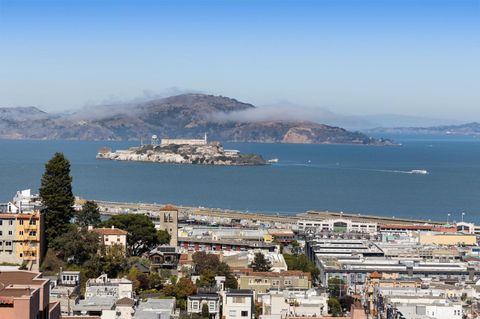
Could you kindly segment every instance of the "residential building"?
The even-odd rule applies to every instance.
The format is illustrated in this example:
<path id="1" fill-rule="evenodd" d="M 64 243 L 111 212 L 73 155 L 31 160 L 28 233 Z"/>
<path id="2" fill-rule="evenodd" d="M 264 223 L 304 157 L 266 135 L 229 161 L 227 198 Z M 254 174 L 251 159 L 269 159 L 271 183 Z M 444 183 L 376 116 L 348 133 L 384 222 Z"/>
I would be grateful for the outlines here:
<path id="1" fill-rule="evenodd" d="M 116 301 L 112 309 L 107 310 L 103 310 L 102 314 L 101 319 L 132 319 L 135 312 L 135 301 L 130 298 L 125 297 Z"/>
<path id="2" fill-rule="evenodd" d="M 176 298 L 166 299 L 154 299 L 150 298 L 145 301 L 141 301 L 136 309 L 134 316 L 135 319 L 159 319 L 157 318 L 165 319 L 169 319 L 179 316 L 176 312 Z"/>
<path id="3" fill-rule="evenodd" d="M 295 233 L 290 229 L 268 229 L 268 233 L 272 238 L 272 240 L 278 243 L 279 243 L 287 245 L 292 242 L 295 238 Z"/>
<path id="4" fill-rule="evenodd" d="M 94 232 L 99 235 L 100 241 L 104 244 L 106 248 L 111 248 L 112 246 L 116 246 L 120 248 L 125 254 L 127 249 L 127 236 L 128 232 L 124 230 L 112 226 L 109 228 L 94 228 L 89 225 L 89 230 Z"/>
<path id="5" fill-rule="evenodd" d="M 77 304 L 72 307 L 73 314 L 78 315 L 101 316 L 104 311 L 108 311 L 116 309 L 116 302 L 123 298 L 133 298 L 133 289 L 132 282 L 125 278 L 117 278 L 111 279 L 105 274 L 97 278 L 87 280 L 84 300 L 80 300 Z"/>
<path id="6" fill-rule="evenodd" d="M 187 312 L 190 316 L 190 314 L 202 314 L 202 310 L 204 306 L 208 307 L 208 311 L 210 318 L 215 319 L 219 319 L 221 315 L 220 310 L 220 306 L 221 302 L 220 297 L 216 291 L 216 289 L 210 289 L 212 290 L 205 289 L 203 290 L 199 289 L 196 294 L 188 297 L 187 302 Z"/>
<path id="7" fill-rule="evenodd" d="M 257 293 L 264 293 L 271 290 L 298 289 L 310 289 L 312 285 L 311 273 L 299 271 L 287 271 L 275 273 L 273 272 L 255 272 L 250 270 L 246 270 L 243 274 L 239 276 L 238 280 L 240 289 L 248 289 L 253 290 Z"/>
<path id="8" fill-rule="evenodd" d="M 72 307 L 79 301 L 80 291 L 80 271 L 62 271 L 55 276 L 43 276 L 50 280 L 50 298 L 51 302 L 59 302 L 62 316 L 73 315 Z"/>
<path id="9" fill-rule="evenodd" d="M 152 262 L 150 267 L 152 271 L 157 271 L 160 269 L 176 269 L 180 259 L 180 255 L 178 247 L 173 246 L 169 246 L 163 245 L 164 246 L 159 246 L 150 251 L 147 255 L 148 259 Z"/>
<path id="10" fill-rule="evenodd" d="M 248 268 L 250 264 L 254 261 L 256 253 L 262 253 L 265 257 L 271 264 L 271 268 L 270 271 L 274 272 L 278 272 L 287 271 L 288 267 L 285 260 L 283 256 L 280 252 L 276 251 L 272 251 L 257 249 L 253 249 L 246 251 L 225 251 L 221 253 L 221 260 L 225 262 L 232 268 L 239 269 L 243 269 Z"/>
<path id="11" fill-rule="evenodd" d="M 30 213 L 0 213 L 0 263 L 7 263 L 21 265 L 25 266 L 27 269 L 37 271 L 44 255 L 45 242 L 44 227 L 44 214 L 39 211 L 35 211 Z"/>
<path id="12" fill-rule="evenodd" d="M 317 317 L 325 315 L 328 315 L 328 294 L 319 291 L 315 289 L 302 290 L 272 290 L 265 294 L 259 295 L 262 305 L 262 315 L 278 315 L 282 318 L 291 317 Z"/>
<path id="13" fill-rule="evenodd" d="M 105 273 L 97 278 L 87 280 L 86 285 L 85 298 L 87 299 L 94 296 L 113 296 L 118 299 L 125 298 L 133 298 L 133 293 L 132 282 L 125 278 L 109 278 Z"/>
<path id="14" fill-rule="evenodd" d="M 255 319 L 255 293 L 253 290 L 245 289 L 239 289 L 237 290 L 231 290 L 223 292 L 223 302 L 222 317 L 225 319 Z"/>
<path id="15" fill-rule="evenodd" d="M 278 245 L 263 242 L 255 241 L 250 241 L 242 239 L 241 237 L 236 239 L 219 239 L 199 237 L 192 238 L 188 237 L 178 237 L 178 245 L 181 247 L 182 251 L 204 251 L 208 252 L 213 251 L 246 251 L 252 249 L 259 249 L 271 251 L 275 251 Z"/>
<path id="16" fill-rule="evenodd" d="M 30 319 L 34 318 L 43 319 L 60 319 L 60 304 L 57 302 L 51 303 L 49 296 L 49 280 L 42 278 L 40 273 L 27 271 L 15 271 L 7 272 L 2 271 L 0 274 L 0 318 L 5 319 Z"/>

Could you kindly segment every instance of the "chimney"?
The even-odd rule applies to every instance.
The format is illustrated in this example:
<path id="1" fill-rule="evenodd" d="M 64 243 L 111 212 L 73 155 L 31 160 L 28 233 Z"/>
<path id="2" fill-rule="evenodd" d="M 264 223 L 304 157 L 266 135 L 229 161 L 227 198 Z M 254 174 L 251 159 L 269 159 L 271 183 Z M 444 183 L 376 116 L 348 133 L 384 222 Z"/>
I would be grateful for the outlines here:
<path id="1" fill-rule="evenodd" d="M 91 225 L 89 225 L 87 229 L 90 231 L 93 230 L 93 226 Z"/>
<path id="2" fill-rule="evenodd" d="M 112 224 L 111 229 L 115 229 L 115 226 L 113 225 Z"/>

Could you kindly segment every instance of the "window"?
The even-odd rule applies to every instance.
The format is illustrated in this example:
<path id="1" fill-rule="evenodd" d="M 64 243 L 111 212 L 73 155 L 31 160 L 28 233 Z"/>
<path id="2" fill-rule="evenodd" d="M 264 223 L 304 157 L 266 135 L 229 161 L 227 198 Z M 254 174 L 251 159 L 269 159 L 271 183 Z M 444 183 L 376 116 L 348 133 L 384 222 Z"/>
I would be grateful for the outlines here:
<path id="1" fill-rule="evenodd" d="M 284 285 L 292 285 L 292 281 L 290 280 L 284 280 Z"/>
<path id="2" fill-rule="evenodd" d="M 272 286 L 279 286 L 280 285 L 280 281 L 278 280 L 272 280 Z"/>
<path id="3" fill-rule="evenodd" d="M 36 225 L 36 221 L 37 220 L 33 219 L 31 220 L 30 220 L 29 224 L 32 225 Z"/>
<path id="4" fill-rule="evenodd" d="M 3 234 L 3 231 L 0 231 L 0 236 L 4 235 Z"/>
<path id="5" fill-rule="evenodd" d="M 22 236 L 24 235 L 24 231 L 19 231 L 19 235 Z"/>
<path id="6" fill-rule="evenodd" d="M 209 301 L 208 306 L 210 314 L 211 313 L 215 312 L 216 310 L 216 302 L 214 301 Z"/>
<path id="7" fill-rule="evenodd" d="M 241 311 L 241 316 L 244 317 L 248 317 L 248 311 Z"/>
<path id="8" fill-rule="evenodd" d="M 12 246 L 12 242 L 8 241 L 4 244 L 7 246 Z"/>
<path id="9" fill-rule="evenodd" d="M 0 220 L 0 225 L 3 225 L 3 220 Z"/>
<path id="10" fill-rule="evenodd" d="M 23 256 L 23 254 L 21 253 L 19 255 L 21 259 Z"/>
<path id="11" fill-rule="evenodd" d="M 192 301 L 191 306 L 192 304 L 192 310 L 197 311 L 199 310 L 199 302 L 197 301 Z"/>
<path id="12" fill-rule="evenodd" d="M 236 310 L 230 310 L 229 312 L 229 316 L 232 317 L 236 317 Z"/>
<path id="13" fill-rule="evenodd" d="M 9 225 L 13 225 L 13 220 L 9 220 Z"/>
<path id="14" fill-rule="evenodd" d="M 30 231 L 29 236 L 36 236 L 36 231 Z"/>
<path id="15" fill-rule="evenodd" d="M 8 235 L 13 235 L 13 231 L 11 230 L 9 230 L 8 233 Z"/>
<path id="16" fill-rule="evenodd" d="M 232 297 L 232 302 L 235 303 L 245 303 L 245 297 Z"/>
<path id="17" fill-rule="evenodd" d="M 24 221 L 22 218 L 19 222 L 20 225 L 24 225 Z"/>

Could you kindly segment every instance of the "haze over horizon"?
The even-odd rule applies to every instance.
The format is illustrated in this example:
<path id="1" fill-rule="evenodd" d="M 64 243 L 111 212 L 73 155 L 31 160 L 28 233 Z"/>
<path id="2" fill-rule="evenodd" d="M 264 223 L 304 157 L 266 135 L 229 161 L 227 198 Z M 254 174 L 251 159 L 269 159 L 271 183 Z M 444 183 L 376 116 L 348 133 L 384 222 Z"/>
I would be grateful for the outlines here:
<path id="1" fill-rule="evenodd" d="M 350 115 L 399 114 L 456 121 L 480 120 L 480 85 L 478 79 L 480 72 L 480 4 L 479 0 L 439 1 L 248 1 L 65 1 L 22 1 L 0 0 L 0 36 L 2 43 L 0 54 L 0 106 L 5 107 L 33 105 L 50 112 L 59 112 L 112 101 L 132 100 L 138 97 L 153 97 L 188 91 L 222 95 L 260 106 L 268 105 L 272 113 L 284 112 L 283 105 L 290 105 L 289 110 L 299 109 L 303 115 L 325 117 L 328 113 Z"/>

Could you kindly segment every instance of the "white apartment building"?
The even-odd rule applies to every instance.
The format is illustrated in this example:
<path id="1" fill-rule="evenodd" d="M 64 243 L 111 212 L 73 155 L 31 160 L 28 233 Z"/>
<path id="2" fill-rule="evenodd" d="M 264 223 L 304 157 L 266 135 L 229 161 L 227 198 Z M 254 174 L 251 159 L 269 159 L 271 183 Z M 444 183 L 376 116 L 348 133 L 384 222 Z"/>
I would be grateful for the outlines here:
<path id="1" fill-rule="evenodd" d="M 255 295 L 254 291 L 245 289 L 238 290 L 232 290 L 223 292 L 223 317 L 226 319 L 253 319 L 255 316 Z"/>
<path id="2" fill-rule="evenodd" d="M 310 289 L 306 290 L 291 290 L 271 291 L 260 296 L 259 299 L 261 302 L 263 311 L 262 316 L 279 316 L 280 318 L 295 317 L 316 317 L 328 314 L 328 294 L 322 294 L 314 289 Z"/>

